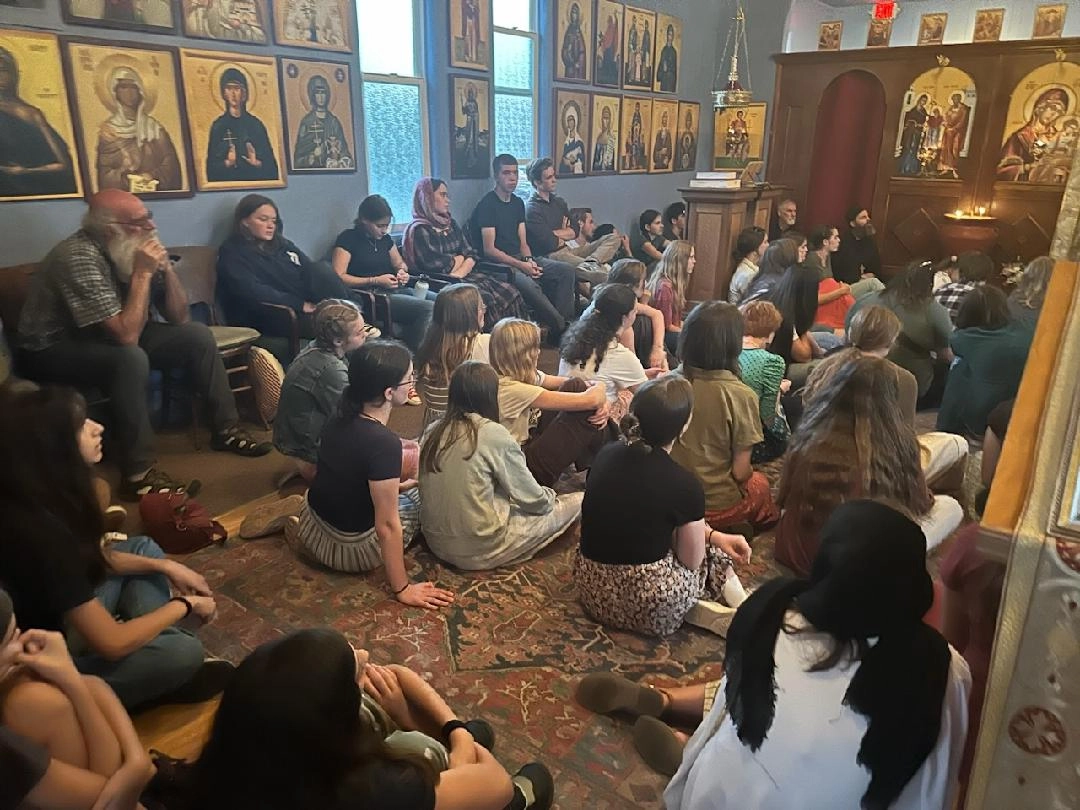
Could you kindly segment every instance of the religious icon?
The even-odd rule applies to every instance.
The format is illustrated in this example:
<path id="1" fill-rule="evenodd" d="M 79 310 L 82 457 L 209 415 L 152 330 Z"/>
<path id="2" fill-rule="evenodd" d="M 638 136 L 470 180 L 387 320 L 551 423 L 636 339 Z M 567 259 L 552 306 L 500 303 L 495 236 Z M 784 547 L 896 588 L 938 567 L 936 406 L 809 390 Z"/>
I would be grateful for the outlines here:
<path id="1" fill-rule="evenodd" d="M 650 173 L 663 173 L 672 172 L 675 154 L 675 133 L 678 123 L 678 102 L 659 99 L 654 99 L 652 106 L 652 139 L 649 168 Z"/>
<path id="2" fill-rule="evenodd" d="M 281 45 L 352 53 L 352 46 L 349 32 L 352 21 L 348 3 L 344 0 L 276 0 L 273 4 L 275 41 Z"/>
<path id="3" fill-rule="evenodd" d="M 196 178 L 199 190 L 281 187 L 285 185 L 284 161 L 278 158 L 282 155 L 282 114 L 275 62 L 271 57 L 182 49 L 180 54 L 186 103 L 191 128 Z"/>
<path id="4" fill-rule="evenodd" d="M 976 14 L 973 37 L 973 42 L 995 42 L 1000 40 L 1003 24 L 1005 8 L 977 10 Z"/>
<path id="5" fill-rule="evenodd" d="M 592 148 L 590 168 L 588 173 L 592 175 L 614 173 L 617 168 L 617 157 L 620 150 L 619 135 L 621 99 L 617 96 L 594 94 L 592 98 Z"/>
<path id="6" fill-rule="evenodd" d="M 934 13 L 932 14 L 925 14 L 921 16 L 917 45 L 942 45 L 948 14 L 946 13 Z"/>
<path id="7" fill-rule="evenodd" d="M 356 172 L 356 159 L 350 86 L 350 69 L 347 63 L 280 57 L 279 65 L 284 113 L 289 173 Z"/>
<path id="8" fill-rule="evenodd" d="M 624 96 L 622 100 L 621 142 L 619 168 L 619 173 L 640 173 L 648 171 L 651 145 L 650 131 L 652 118 L 652 99 L 646 97 Z"/>
<path id="9" fill-rule="evenodd" d="M 1080 65 L 1063 60 L 1038 67 L 1021 80 L 1011 95 L 997 172 L 998 180 L 1064 185 L 1068 179 L 1080 136 Z"/>
<path id="10" fill-rule="evenodd" d="M 35 200 L 82 196 L 81 178 L 76 166 L 73 148 L 75 141 L 57 37 L 52 34 L 0 28 L 0 145 L 0 201 Z"/>
<path id="11" fill-rule="evenodd" d="M 0 0 L 0 6 L 3 6 L 16 8 L 41 9 L 44 7 L 44 0 Z"/>
<path id="12" fill-rule="evenodd" d="M 890 41 L 893 21 L 890 19 L 883 19 L 871 18 L 867 37 L 866 48 L 879 47 L 887 47 Z"/>
<path id="13" fill-rule="evenodd" d="M 182 0 L 180 5 L 184 34 L 190 37 L 258 44 L 268 44 L 268 28 L 269 14 L 266 0 Z"/>
<path id="14" fill-rule="evenodd" d="M 623 4 L 606 0 L 597 0 L 596 9 L 595 60 L 594 83 L 601 86 L 616 87 L 621 86 L 622 46 L 622 31 L 624 8 Z"/>
<path id="15" fill-rule="evenodd" d="M 175 49 L 162 47 L 128 48 L 98 41 L 67 40 L 65 44 L 69 56 L 70 84 L 85 156 L 83 162 L 90 193 L 109 188 L 147 195 L 189 196 L 192 190 L 188 156 L 185 150 L 188 140 L 181 108 Z"/>
<path id="16" fill-rule="evenodd" d="M 678 106 L 678 118 L 679 122 L 675 153 L 674 171 L 691 171 L 696 167 L 698 136 L 698 129 L 700 118 L 700 104 L 693 102 L 680 102 Z"/>
<path id="17" fill-rule="evenodd" d="M 591 48 L 593 43 L 592 4 L 589 0 L 558 0 L 555 4 L 556 11 L 555 64 L 555 77 L 557 81 L 574 82 L 588 82 L 592 76 L 593 61 Z"/>
<path id="18" fill-rule="evenodd" d="M 173 33 L 176 29 L 172 3 L 168 0 L 59 0 L 64 21 L 70 24 L 88 25 L 156 33 Z"/>
<path id="19" fill-rule="evenodd" d="M 817 50 L 822 51 L 834 51 L 840 49 L 841 38 L 843 27 L 843 21 L 829 21 L 823 22 L 819 25 L 819 37 Z"/>
<path id="20" fill-rule="evenodd" d="M 655 12 L 627 6 L 625 10 L 623 42 L 623 87 L 652 89 L 654 69 L 653 60 L 653 52 L 656 18 Z"/>
<path id="21" fill-rule="evenodd" d="M 491 149 L 490 108 L 490 84 L 485 80 L 475 76 L 451 76 L 451 179 L 474 178 L 487 178 L 490 174 Z"/>
<path id="22" fill-rule="evenodd" d="M 450 66 L 457 68 L 488 70 L 491 64 L 491 0 L 449 0 Z"/>
<path id="23" fill-rule="evenodd" d="M 713 169 L 743 168 L 751 161 L 760 160 L 763 152 L 766 112 L 767 108 L 764 103 L 735 108 L 727 108 L 715 111 L 714 124 L 714 154 Z"/>
<path id="24" fill-rule="evenodd" d="M 591 110 L 590 99 L 587 93 L 557 89 L 555 93 L 555 141 L 553 155 L 556 165 L 556 172 L 559 177 L 583 176 L 589 173 L 590 154 L 587 140 L 590 130 L 590 116 Z"/>
<path id="25" fill-rule="evenodd" d="M 1034 27 L 1032 37 L 1033 39 L 1060 38 L 1063 30 L 1067 8 L 1067 4 L 1058 4 L 1054 5 L 1043 5 L 1036 7 Z"/>
<path id="26" fill-rule="evenodd" d="M 656 51 L 654 59 L 655 69 L 654 84 L 652 89 L 656 92 L 675 93 L 677 89 L 679 58 L 682 51 L 682 21 L 678 18 L 658 11 L 656 23 L 657 34 L 655 47 Z"/>
<path id="27" fill-rule="evenodd" d="M 904 98 L 894 154 L 897 160 L 896 176 L 944 179 L 960 179 L 960 159 L 968 156 L 974 114 L 977 102 L 977 93 L 973 79 L 967 73 L 954 67 L 940 67 L 924 72 L 913 81 Z"/>

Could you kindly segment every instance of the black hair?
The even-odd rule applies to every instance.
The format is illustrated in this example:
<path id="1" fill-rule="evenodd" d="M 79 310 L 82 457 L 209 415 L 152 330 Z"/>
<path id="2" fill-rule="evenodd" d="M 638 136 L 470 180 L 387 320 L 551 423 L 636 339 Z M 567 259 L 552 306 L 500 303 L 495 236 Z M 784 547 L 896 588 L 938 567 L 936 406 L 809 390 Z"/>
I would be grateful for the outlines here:
<path id="1" fill-rule="evenodd" d="M 985 282 L 994 274 L 994 263 L 990 257 L 980 251 L 967 251 L 957 256 L 957 267 L 961 281 L 969 282 Z"/>
<path id="2" fill-rule="evenodd" d="M 808 241 L 808 246 L 811 251 L 821 250 L 831 237 L 834 230 L 839 232 L 839 229 L 834 226 L 828 225 L 819 225 L 811 231 Z"/>
<path id="3" fill-rule="evenodd" d="M 610 343 L 619 334 L 623 318 L 635 309 L 636 297 L 634 290 L 624 284 L 608 284 L 602 286 L 595 297 L 592 312 L 568 326 L 562 340 L 560 355 L 569 365 L 584 369 L 588 360 L 595 355 L 594 371 L 598 371 Z"/>
<path id="4" fill-rule="evenodd" d="M 391 207 L 385 198 L 380 195 L 370 195 L 361 202 L 358 208 L 357 216 L 354 222 L 355 226 L 360 226 L 362 222 L 374 223 L 382 219 L 392 219 L 393 215 Z"/>
<path id="5" fill-rule="evenodd" d="M 868 211 L 867 207 L 863 205 L 852 205 L 846 210 L 845 221 L 850 225 L 855 220 L 862 211 L 866 210 Z"/>
<path id="6" fill-rule="evenodd" d="M 732 255 L 733 260 L 737 263 L 740 262 L 759 248 L 766 237 L 766 232 L 763 228 L 756 226 L 748 226 L 740 231 L 737 237 L 735 249 Z"/>
<path id="7" fill-rule="evenodd" d="M 412 356 L 404 344 L 396 340 L 378 339 L 366 343 L 349 354 L 348 384 L 340 400 L 339 416 L 346 419 L 355 419 L 362 413 L 365 404 L 382 404 L 385 390 L 400 385 L 412 362 Z"/>
<path id="8" fill-rule="evenodd" d="M 554 168 L 554 161 L 546 156 L 532 160 L 528 165 L 526 171 L 527 178 L 535 187 L 541 182 L 543 173 L 549 168 Z"/>
<path id="9" fill-rule="evenodd" d="M 580 235 L 582 224 L 584 223 L 586 215 L 593 213 L 592 208 L 584 207 L 579 207 L 570 209 L 570 225 L 573 229 L 575 233 Z"/>
<path id="10" fill-rule="evenodd" d="M 694 370 L 703 371 L 726 370 L 741 378 L 739 358 L 742 349 L 743 327 L 742 315 L 736 306 L 722 301 L 704 301 L 695 306 L 687 317 L 679 336 L 678 353 L 686 376 L 692 380 Z"/>
<path id="11" fill-rule="evenodd" d="M 956 329 L 979 328 L 990 330 L 997 330 L 1007 325 L 1010 319 L 1007 297 L 1003 291 L 991 285 L 980 284 L 964 296 L 960 303 L 956 318 Z"/>
<path id="12" fill-rule="evenodd" d="M 657 218 L 661 216 L 660 212 L 654 209 L 646 209 L 639 217 L 639 229 L 642 234 L 646 234 L 647 227 L 653 223 Z"/>
<path id="13" fill-rule="evenodd" d="M 890 279 L 882 296 L 886 303 L 915 307 L 930 300 L 932 295 L 933 285 L 933 264 L 927 261 L 913 260 L 902 271 Z"/>
<path id="14" fill-rule="evenodd" d="M 248 230 L 242 223 L 257 210 L 266 205 L 273 207 L 277 219 L 274 236 L 265 247 L 271 250 L 277 249 L 283 241 L 283 221 L 276 203 L 267 196 L 255 193 L 246 195 L 239 201 L 234 209 L 232 235 L 247 242 L 255 241 Z M 260 243 L 258 248 L 262 249 L 264 245 Z"/>
<path id="15" fill-rule="evenodd" d="M 501 420 L 498 399 L 499 375 L 488 363 L 470 360 L 458 366 L 451 376 L 448 389 L 447 410 L 443 417 L 435 423 L 423 444 L 420 457 L 420 469 L 426 472 L 440 472 L 442 459 L 452 446 L 464 438 L 469 446 L 466 459 L 471 458 L 476 451 L 478 443 L 478 427 L 468 415 L 475 414 L 496 423 Z"/>
<path id="16" fill-rule="evenodd" d="M 508 165 L 518 166 L 518 161 L 514 156 L 507 153 L 502 153 L 495 156 L 492 162 L 492 166 L 493 174 L 497 177 L 500 172 L 501 166 Z"/>
<path id="17" fill-rule="evenodd" d="M 665 208 L 662 216 L 664 228 L 664 237 L 670 240 L 681 238 L 685 238 L 685 235 L 680 236 L 675 234 L 672 224 L 677 218 L 685 214 L 687 210 L 686 206 L 684 202 L 678 201 L 670 204 Z"/>
<path id="18" fill-rule="evenodd" d="M 641 384 L 631 401 L 629 413 L 620 421 L 620 428 L 631 447 L 639 447 L 647 452 L 674 442 L 681 434 L 690 418 L 693 408 L 693 396 L 692 385 L 686 378 L 675 373 Z"/>
<path id="19" fill-rule="evenodd" d="M 615 224 L 607 223 L 596 226 L 593 235 L 594 241 L 616 232 Z"/>

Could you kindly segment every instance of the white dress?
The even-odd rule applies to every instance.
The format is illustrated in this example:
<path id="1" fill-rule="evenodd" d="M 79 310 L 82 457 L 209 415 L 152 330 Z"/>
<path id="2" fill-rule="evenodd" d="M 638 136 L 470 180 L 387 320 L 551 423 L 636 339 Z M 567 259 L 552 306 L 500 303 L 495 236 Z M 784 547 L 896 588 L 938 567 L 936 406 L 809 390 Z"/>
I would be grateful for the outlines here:
<path id="1" fill-rule="evenodd" d="M 759 751 L 753 752 L 741 742 L 724 706 L 722 681 L 716 702 L 687 745 L 681 765 L 663 795 L 667 810 L 818 810 L 829 808 L 857 810 L 870 780 L 870 772 L 855 761 L 868 720 L 843 704 L 843 698 L 858 663 L 813 673 L 805 671 L 824 653 L 823 635 L 812 633 L 791 634 L 780 632 L 775 649 L 777 696 L 773 723 Z M 941 729 L 937 744 L 889 810 L 943 810 L 952 806 L 968 723 L 968 696 L 972 679 L 963 658 L 950 647 L 951 663 L 942 709 Z M 790 625 L 805 626 L 805 618 L 789 612 Z"/>

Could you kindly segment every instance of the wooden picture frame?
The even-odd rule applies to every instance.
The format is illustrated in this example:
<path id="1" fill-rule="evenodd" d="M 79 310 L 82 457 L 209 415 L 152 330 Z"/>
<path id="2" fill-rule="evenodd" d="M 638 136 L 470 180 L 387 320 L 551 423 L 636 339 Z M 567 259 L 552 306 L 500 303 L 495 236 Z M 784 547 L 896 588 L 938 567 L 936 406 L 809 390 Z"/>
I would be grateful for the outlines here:
<path id="1" fill-rule="evenodd" d="M 227 8 L 223 5 L 216 5 L 210 0 L 179 0 L 178 7 L 181 18 L 180 22 L 184 35 L 192 38 L 243 44 L 257 44 L 266 45 L 270 43 L 270 30 L 273 22 L 268 0 L 246 0 L 229 4 Z"/>
<path id="2" fill-rule="evenodd" d="M 561 178 L 585 177 L 590 171 L 591 98 L 589 92 L 557 88 L 554 93 L 553 138 L 552 158 L 555 162 L 556 175 Z"/>
<path id="3" fill-rule="evenodd" d="M 619 166 L 621 121 L 621 96 L 593 93 L 591 97 L 591 123 L 590 142 L 592 149 L 590 157 L 588 174 L 593 176 L 615 174 Z"/>
<path id="4" fill-rule="evenodd" d="M 653 61 L 653 49 L 656 25 L 656 15 L 653 11 L 627 5 L 624 10 L 621 77 L 623 89 L 648 92 L 652 90 L 654 69 Z"/>
<path id="5" fill-rule="evenodd" d="M 491 69 L 493 44 L 491 0 L 447 0 L 449 49 L 449 63 L 452 68 L 486 71 Z"/>
<path id="6" fill-rule="evenodd" d="M 276 44 L 291 47 L 348 53 L 354 52 L 352 38 L 354 30 L 352 5 L 346 0 L 273 0 L 274 36 Z"/>
<path id="7" fill-rule="evenodd" d="M 1049 4 L 1036 6 L 1033 28 L 1032 39 L 1056 39 L 1062 36 L 1068 4 Z"/>
<path id="8" fill-rule="evenodd" d="M 652 105 L 652 119 L 649 158 L 649 173 L 669 173 L 673 171 L 678 120 L 678 101 L 654 97 Z"/>
<path id="9" fill-rule="evenodd" d="M 654 67 L 652 91 L 659 93 L 677 94 L 680 59 L 683 53 L 682 40 L 682 22 L 680 18 L 659 11 L 656 16 L 656 32 L 653 63 Z M 672 39 L 670 46 L 667 40 L 669 29 Z"/>
<path id="10" fill-rule="evenodd" d="M 866 44 L 866 48 L 888 47 L 891 39 L 893 20 L 889 19 L 882 19 L 870 18 Z"/>
<path id="11" fill-rule="evenodd" d="M 0 138 L 7 146 L 4 157 L 7 164 L 31 171 L 20 173 L 0 172 L 0 202 L 79 198 L 83 196 L 81 158 L 77 146 L 72 110 L 59 39 L 54 33 L 0 28 L 0 59 L 11 74 L 18 75 L 18 81 L 6 103 L 6 115 L 0 119 Z"/>
<path id="12" fill-rule="evenodd" d="M 593 0 L 555 0 L 552 4 L 555 13 L 554 30 L 554 65 L 555 81 L 559 82 L 588 84 L 592 81 L 593 67 L 593 50 L 596 41 L 593 25 Z"/>
<path id="13" fill-rule="evenodd" d="M 289 174 L 343 174 L 357 172 L 357 155 L 355 139 L 349 63 L 305 58 L 280 56 L 278 60 L 281 100 L 285 124 L 285 150 Z"/>
<path id="14" fill-rule="evenodd" d="M 678 105 L 678 123 L 673 167 L 673 171 L 693 171 L 696 167 L 700 125 L 701 107 L 700 103 L 681 101 Z"/>
<path id="15" fill-rule="evenodd" d="M 840 50 L 843 27 L 843 20 L 834 20 L 820 23 L 819 28 L 819 34 L 817 51 L 835 51 Z"/>
<path id="16" fill-rule="evenodd" d="M 283 147 L 281 98 L 276 61 L 272 56 L 180 49 L 180 59 L 197 190 L 202 191 L 277 188 L 286 186 L 286 162 Z"/>
<path id="17" fill-rule="evenodd" d="M 983 9 L 976 11 L 972 42 L 996 42 L 1000 40 L 1005 12 L 1005 8 L 996 8 L 994 9 Z"/>
<path id="18" fill-rule="evenodd" d="M 652 110 L 652 98 L 645 96 L 635 96 L 623 95 L 621 106 L 619 163 L 618 174 L 633 174 L 644 173 L 648 171 L 650 159 Z M 635 132 L 635 124 L 638 128 Z"/>
<path id="19" fill-rule="evenodd" d="M 489 177 L 492 154 L 492 117 L 491 110 L 492 94 L 490 80 L 474 75 L 450 74 L 450 112 L 451 179 L 483 179 Z"/>
<path id="20" fill-rule="evenodd" d="M 608 0 L 597 0 L 594 22 L 596 33 L 594 60 L 594 84 L 599 87 L 620 88 L 622 75 L 622 41 L 624 14 L 624 4 Z"/>
<path id="21" fill-rule="evenodd" d="M 742 107 L 717 110 L 714 115 L 714 148 L 713 169 L 741 169 L 753 161 L 761 160 L 764 148 L 767 107 L 766 103 L 756 103 Z"/>
<path id="22" fill-rule="evenodd" d="M 177 23 L 175 9 L 171 0 L 143 0 L 137 9 L 134 0 L 123 2 L 110 3 L 105 0 L 59 0 L 63 20 L 66 24 L 81 25 L 160 34 L 171 34 L 177 32 Z"/>
<path id="23" fill-rule="evenodd" d="M 942 45 L 948 18 L 948 13 L 931 13 L 921 15 L 916 45 L 923 46 Z"/>
<path id="24" fill-rule="evenodd" d="M 88 195 L 107 188 L 126 190 L 145 199 L 193 196 L 194 186 L 187 115 L 181 87 L 178 53 L 176 47 L 144 43 L 136 47 L 119 46 L 115 41 L 62 37 L 69 95 L 79 142 L 84 186 Z"/>

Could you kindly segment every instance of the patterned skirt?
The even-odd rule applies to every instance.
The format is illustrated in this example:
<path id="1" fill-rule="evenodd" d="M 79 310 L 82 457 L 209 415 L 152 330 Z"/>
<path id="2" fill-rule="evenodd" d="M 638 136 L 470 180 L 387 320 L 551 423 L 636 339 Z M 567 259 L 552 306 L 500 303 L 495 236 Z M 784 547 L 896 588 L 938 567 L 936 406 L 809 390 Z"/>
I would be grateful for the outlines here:
<path id="1" fill-rule="evenodd" d="M 333 570 L 351 573 L 369 572 L 383 564 L 378 536 L 374 527 L 364 532 L 354 533 L 341 532 L 318 516 L 309 506 L 306 494 L 299 515 L 300 525 L 294 537 L 290 537 L 290 532 L 286 532 L 286 539 L 297 556 L 313 560 Z M 403 545 L 407 548 L 414 539 L 419 529 L 420 498 L 419 489 L 415 487 L 399 494 L 399 513 L 403 531 Z"/>
<path id="2" fill-rule="evenodd" d="M 476 271 L 469 274 L 462 282 L 472 284 L 477 287 L 486 309 L 484 331 L 488 333 L 499 320 L 509 317 L 523 319 L 529 319 L 528 310 L 520 293 L 511 283 L 498 279 L 481 271 Z"/>
<path id="3" fill-rule="evenodd" d="M 657 636 L 667 636 L 679 629 L 687 612 L 702 598 L 718 600 L 727 572 L 731 571 L 732 558 L 712 546 L 707 546 L 705 560 L 697 570 L 687 568 L 670 552 L 661 560 L 647 564 L 623 565 L 599 563 L 584 557 L 579 548 L 575 556 L 574 575 L 579 600 L 586 614 L 606 627 Z"/>

